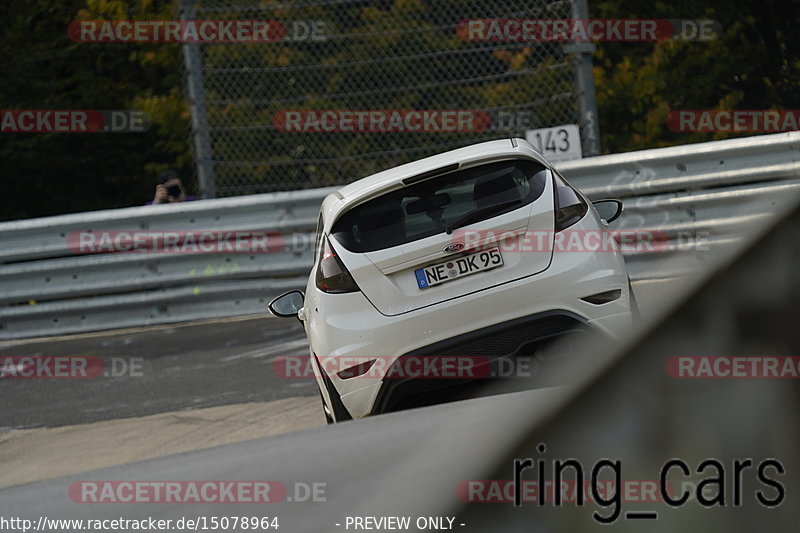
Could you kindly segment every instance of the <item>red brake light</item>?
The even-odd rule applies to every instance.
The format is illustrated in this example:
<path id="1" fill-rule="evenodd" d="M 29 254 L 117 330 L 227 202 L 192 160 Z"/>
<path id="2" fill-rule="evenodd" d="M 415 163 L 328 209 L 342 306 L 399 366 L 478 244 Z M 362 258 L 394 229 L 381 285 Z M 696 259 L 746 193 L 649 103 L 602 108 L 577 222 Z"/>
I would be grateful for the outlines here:
<path id="1" fill-rule="evenodd" d="M 360 291 L 351 275 L 334 251 L 326 237 L 323 242 L 321 258 L 316 273 L 316 286 L 325 293 L 346 293 Z"/>

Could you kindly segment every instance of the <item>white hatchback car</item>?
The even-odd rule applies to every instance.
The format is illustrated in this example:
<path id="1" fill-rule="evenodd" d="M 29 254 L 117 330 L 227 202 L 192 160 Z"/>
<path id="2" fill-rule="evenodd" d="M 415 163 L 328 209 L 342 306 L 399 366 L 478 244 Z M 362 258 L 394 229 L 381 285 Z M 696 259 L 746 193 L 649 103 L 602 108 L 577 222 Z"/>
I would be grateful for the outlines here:
<path id="1" fill-rule="evenodd" d="M 577 330 L 618 338 L 632 324 L 635 303 L 620 249 L 603 245 L 607 224 L 621 214 L 622 204 L 616 200 L 589 201 L 575 189 L 524 139 L 504 139 L 473 145 L 386 170 L 343 187 L 324 199 L 319 217 L 315 260 L 305 293 L 293 290 L 274 299 L 268 307 L 275 316 L 300 318 L 310 343 L 310 361 L 322 395 L 324 411 L 329 423 L 426 404 L 415 400 L 463 380 L 421 379 L 419 374 L 396 372 L 409 358 L 476 357 L 489 363 L 534 352 L 541 343 Z"/>

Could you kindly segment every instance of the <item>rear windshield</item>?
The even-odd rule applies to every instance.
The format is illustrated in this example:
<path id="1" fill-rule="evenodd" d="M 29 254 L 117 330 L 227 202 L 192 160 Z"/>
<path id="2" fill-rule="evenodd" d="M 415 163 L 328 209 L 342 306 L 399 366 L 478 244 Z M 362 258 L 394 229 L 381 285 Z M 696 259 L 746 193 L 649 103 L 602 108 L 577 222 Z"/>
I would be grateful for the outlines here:
<path id="1" fill-rule="evenodd" d="M 492 163 L 454 172 L 393 191 L 353 208 L 334 223 L 331 233 L 346 249 L 355 252 L 368 252 L 396 246 L 443 232 L 451 225 L 467 218 L 470 224 L 509 212 L 532 202 L 542 194 L 546 181 L 545 167 L 534 161 L 517 159 Z"/>

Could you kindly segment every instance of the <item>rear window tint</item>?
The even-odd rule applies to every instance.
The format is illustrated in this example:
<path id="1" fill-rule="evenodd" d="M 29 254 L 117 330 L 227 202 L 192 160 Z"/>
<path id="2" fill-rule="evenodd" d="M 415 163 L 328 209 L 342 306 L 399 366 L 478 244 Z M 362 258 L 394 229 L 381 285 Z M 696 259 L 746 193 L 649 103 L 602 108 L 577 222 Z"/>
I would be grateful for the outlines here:
<path id="1" fill-rule="evenodd" d="M 331 234 L 347 249 L 354 252 L 367 252 L 393 247 L 444 232 L 447 226 L 469 214 L 495 205 L 504 204 L 504 208 L 470 220 L 470 224 L 506 213 L 535 201 L 543 192 L 547 176 L 544 166 L 534 161 L 518 159 L 498 162 L 454 172 L 393 191 L 355 207 L 346 213 L 333 224 Z"/>

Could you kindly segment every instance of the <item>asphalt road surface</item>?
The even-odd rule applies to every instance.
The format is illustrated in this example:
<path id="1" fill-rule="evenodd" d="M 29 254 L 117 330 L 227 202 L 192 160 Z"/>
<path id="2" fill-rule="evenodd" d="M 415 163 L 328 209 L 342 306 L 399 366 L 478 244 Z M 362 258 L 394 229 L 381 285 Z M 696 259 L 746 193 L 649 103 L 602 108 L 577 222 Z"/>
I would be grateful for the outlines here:
<path id="1" fill-rule="evenodd" d="M 3 407 L 0 411 L 0 428 L 50 427 L 148 415 L 165 412 L 271 400 L 318 394 L 313 379 L 289 379 L 276 376 L 271 362 L 279 356 L 308 355 L 308 346 L 299 321 L 265 318 L 207 323 L 175 327 L 163 327 L 17 344 L 7 343 L 0 345 L 0 356 L 85 356 L 103 358 L 105 372 L 122 374 L 83 379 L 0 379 L 0 395 Z"/>

